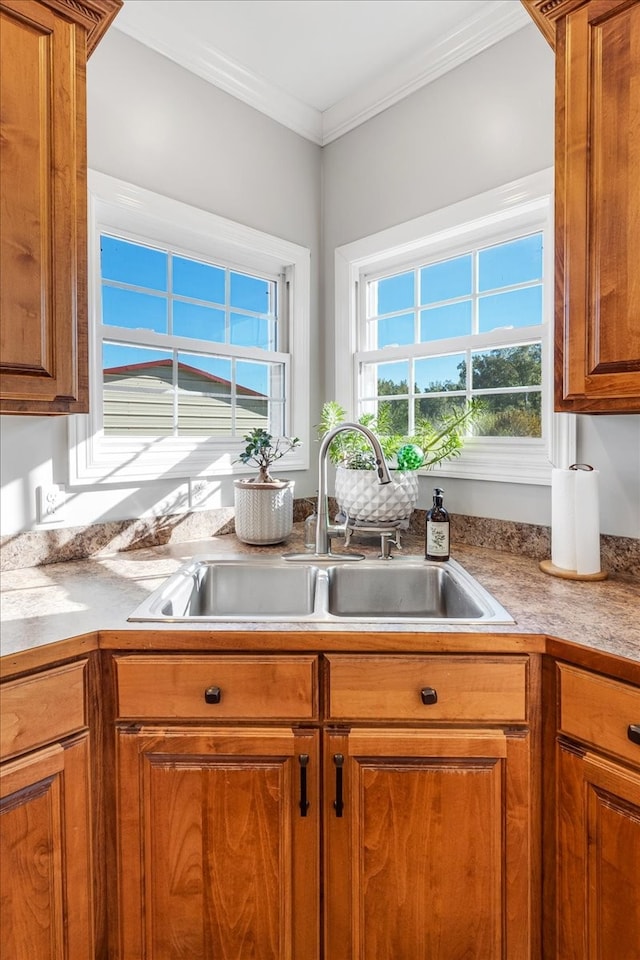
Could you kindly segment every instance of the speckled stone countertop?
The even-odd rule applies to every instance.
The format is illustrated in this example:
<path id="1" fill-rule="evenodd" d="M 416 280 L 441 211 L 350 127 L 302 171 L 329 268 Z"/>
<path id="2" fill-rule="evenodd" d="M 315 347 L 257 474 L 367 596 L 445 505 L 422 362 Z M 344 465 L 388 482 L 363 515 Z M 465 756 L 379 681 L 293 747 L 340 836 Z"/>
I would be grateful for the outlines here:
<path id="1" fill-rule="evenodd" d="M 437 636 L 455 647 L 456 636 L 485 635 L 512 641 L 515 649 L 525 636 L 559 638 L 592 650 L 640 663 L 640 581 L 617 573 L 601 582 L 577 582 L 556 578 L 543 573 L 534 559 L 474 546 L 458 545 L 451 555 L 507 609 L 516 623 L 508 625 L 427 625 L 397 622 L 381 624 L 350 622 L 218 623 L 212 625 L 131 623 L 126 619 L 140 603 L 186 560 L 198 555 L 279 557 L 284 553 L 301 549 L 301 530 L 298 524 L 287 544 L 260 548 L 245 546 L 232 534 L 56 564 L 5 571 L 2 576 L 0 653 L 5 657 L 73 638 L 100 634 L 100 644 L 134 646 L 145 631 L 152 631 L 169 645 L 171 637 L 179 638 L 182 649 L 191 642 L 200 649 L 215 649 L 224 640 L 228 649 L 230 633 L 255 634 L 254 648 L 260 648 L 260 635 L 273 651 L 279 636 L 285 649 L 287 634 L 296 636 L 299 649 L 301 632 L 307 635 L 313 648 L 322 648 L 321 633 L 335 650 L 338 636 L 372 634 L 389 637 L 388 649 L 431 650 Z M 422 541 L 416 537 L 404 537 L 402 554 L 422 557 Z M 375 558 L 379 551 L 372 540 L 350 545 Z"/>

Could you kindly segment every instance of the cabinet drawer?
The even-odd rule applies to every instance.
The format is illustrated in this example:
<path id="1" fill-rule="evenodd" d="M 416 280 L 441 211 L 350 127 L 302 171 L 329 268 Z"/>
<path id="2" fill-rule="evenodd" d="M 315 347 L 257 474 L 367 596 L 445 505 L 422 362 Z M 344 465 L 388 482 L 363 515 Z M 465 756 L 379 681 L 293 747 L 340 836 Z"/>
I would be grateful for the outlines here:
<path id="1" fill-rule="evenodd" d="M 524 722 L 527 717 L 527 693 L 528 657 L 505 658 L 450 656 L 336 656 L 328 657 L 330 668 L 329 712 L 332 719 L 439 721 L 459 721 Z"/>
<path id="2" fill-rule="evenodd" d="M 86 726 L 84 683 L 87 661 L 83 660 L 3 684 L 0 690 L 0 755 L 2 759 L 60 739 Z"/>
<path id="3" fill-rule="evenodd" d="M 629 726 L 634 725 L 640 729 L 640 689 L 619 681 L 563 664 L 558 664 L 560 687 L 560 731 L 568 736 L 584 741 L 600 749 L 622 757 L 640 766 L 640 745 L 629 740 Z"/>
<path id="4" fill-rule="evenodd" d="M 232 656 L 134 656 L 115 657 L 118 713 L 119 718 L 222 719 L 313 719 L 316 715 L 317 703 L 316 688 L 317 658 L 313 656 L 236 657 Z"/>

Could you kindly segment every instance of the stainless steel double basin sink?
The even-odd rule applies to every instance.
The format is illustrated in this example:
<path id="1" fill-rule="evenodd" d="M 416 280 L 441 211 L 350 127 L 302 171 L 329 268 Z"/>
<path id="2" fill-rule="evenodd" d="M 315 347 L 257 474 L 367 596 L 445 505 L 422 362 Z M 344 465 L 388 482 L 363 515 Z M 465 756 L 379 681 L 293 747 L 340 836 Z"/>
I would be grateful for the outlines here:
<path id="1" fill-rule="evenodd" d="M 437 563 L 413 557 L 340 563 L 339 555 L 328 561 L 316 561 L 311 554 L 309 562 L 295 563 L 272 559 L 199 557 L 187 562 L 146 599 L 129 617 L 129 621 L 138 622 L 340 622 L 498 623 L 514 623 L 507 611 L 455 560 Z"/>

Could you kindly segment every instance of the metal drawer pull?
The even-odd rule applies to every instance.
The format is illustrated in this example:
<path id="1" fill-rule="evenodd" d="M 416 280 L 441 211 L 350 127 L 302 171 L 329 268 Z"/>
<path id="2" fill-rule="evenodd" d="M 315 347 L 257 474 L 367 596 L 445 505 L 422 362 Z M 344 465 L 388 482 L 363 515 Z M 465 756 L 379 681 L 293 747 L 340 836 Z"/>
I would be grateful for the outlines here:
<path id="1" fill-rule="evenodd" d="M 207 704 L 217 704 L 221 702 L 221 698 L 222 692 L 220 687 L 215 686 L 211 686 L 205 690 L 204 694 L 204 698 Z"/>
<path id="2" fill-rule="evenodd" d="M 310 804 L 307 798 L 307 768 L 309 761 L 309 754 L 300 754 L 298 757 L 300 768 L 300 799 L 299 804 L 301 817 L 306 817 Z"/>
<path id="3" fill-rule="evenodd" d="M 640 724 L 630 724 L 627 731 L 629 740 L 634 743 L 640 745 Z"/>
<path id="4" fill-rule="evenodd" d="M 342 817 L 344 808 L 343 795 L 343 772 L 344 756 L 341 754 L 334 754 L 333 761 L 336 768 L 335 798 L 333 805 L 336 812 L 336 817 Z"/>
<path id="5" fill-rule="evenodd" d="M 434 688 L 430 687 L 423 687 L 420 692 L 422 703 L 425 705 L 435 704 L 438 699 L 437 692 Z"/>

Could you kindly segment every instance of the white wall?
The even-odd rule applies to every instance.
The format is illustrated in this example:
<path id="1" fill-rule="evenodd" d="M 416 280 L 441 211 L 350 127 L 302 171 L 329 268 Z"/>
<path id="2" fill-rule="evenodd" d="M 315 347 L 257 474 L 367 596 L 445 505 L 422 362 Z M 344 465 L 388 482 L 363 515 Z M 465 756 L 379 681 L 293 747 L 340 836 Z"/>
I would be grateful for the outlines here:
<path id="1" fill-rule="evenodd" d="M 88 63 L 88 163 L 94 169 L 299 244 L 311 249 L 311 352 L 316 358 L 321 351 L 318 334 L 320 235 L 320 148 L 114 29 L 109 30 Z M 36 486 L 65 480 L 68 418 L 2 417 L 0 422 L 2 486 L 1 533 L 6 536 L 36 526 Z M 136 517 L 147 511 L 158 512 L 160 502 L 177 500 L 185 490 L 168 481 L 143 486 L 72 490 L 63 525 Z M 310 458 L 314 468 L 309 474 L 295 473 L 297 495 L 311 494 L 315 491 L 315 445 Z M 228 506 L 234 502 L 231 481 L 224 481 L 209 506 Z M 320 404 L 321 386 L 318 364 L 311 368 L 311 396 L 314 409 Z"/>
<path id="2" fill-rule="evenodd" d="M 323 229 L 326 387 L 328 399 L 334 395 L 332 321 L 334 297 L 333 261 L 335 248 L 553 165 L 554 155 L 554 54 L 536 27 L 531 24 L 331 144 L 323 149 Z M 601 471 L 601 532 L 640 538 L 640 415 L 577 417 L 577 460 L 591 463 Z M 544 486 L 471 481 L 443 477 L 437 482 L 446 489 L 446 501 L 452 512 L 532 523 L 550 524 L 550 487 Z M 430 505 L 433 479 L 422 479 L 420 506 Z M 613 493 L 615 510 L 603 502 Z"/>

